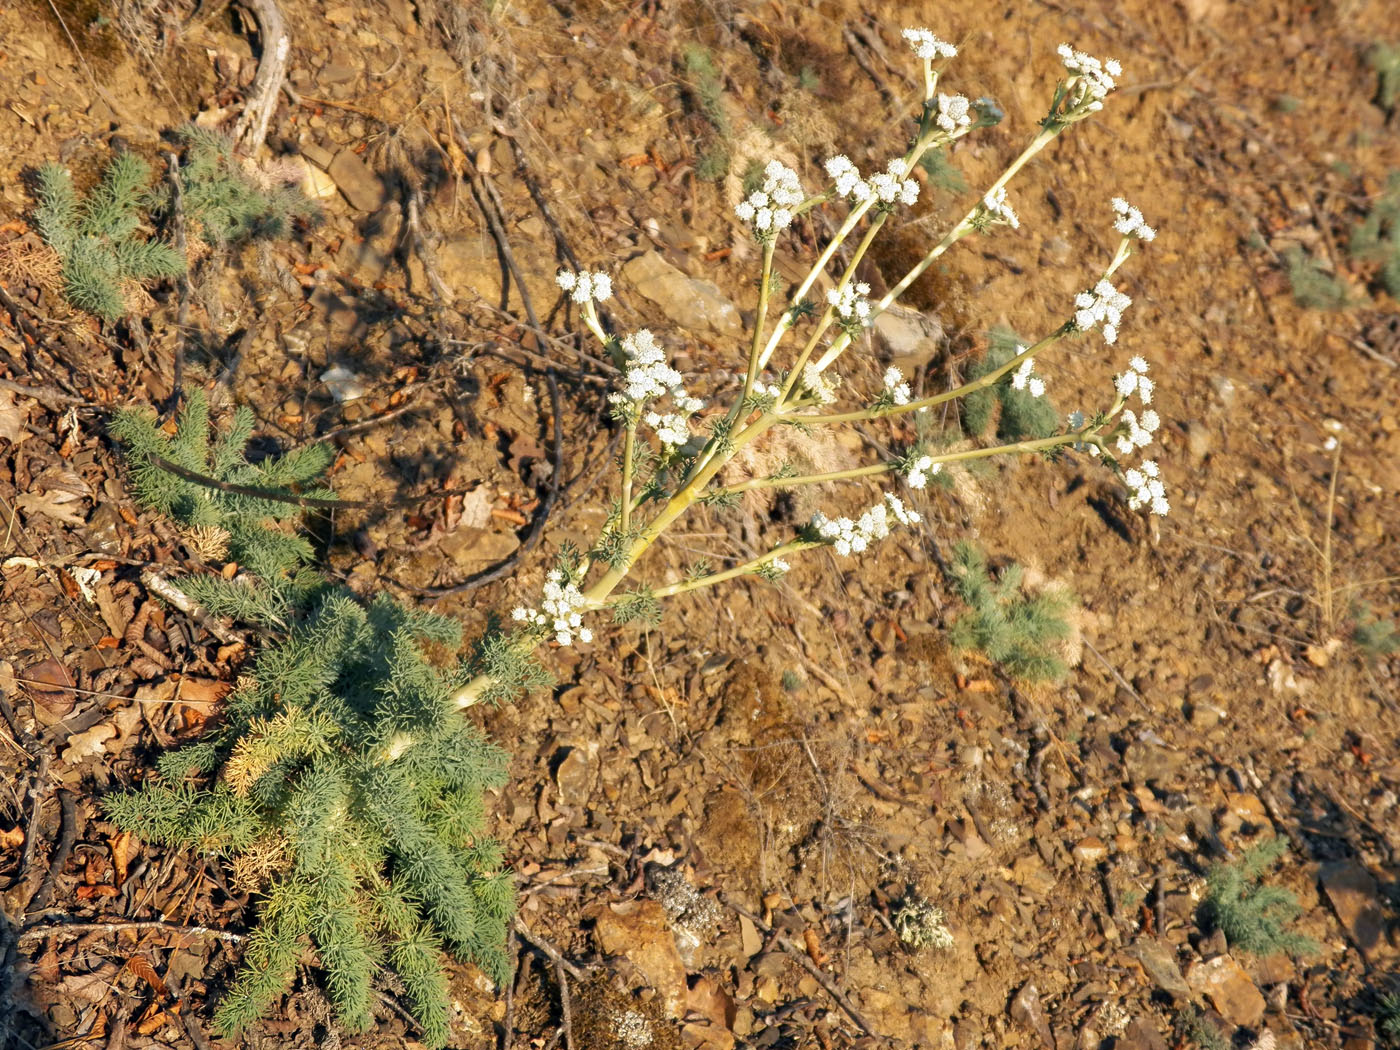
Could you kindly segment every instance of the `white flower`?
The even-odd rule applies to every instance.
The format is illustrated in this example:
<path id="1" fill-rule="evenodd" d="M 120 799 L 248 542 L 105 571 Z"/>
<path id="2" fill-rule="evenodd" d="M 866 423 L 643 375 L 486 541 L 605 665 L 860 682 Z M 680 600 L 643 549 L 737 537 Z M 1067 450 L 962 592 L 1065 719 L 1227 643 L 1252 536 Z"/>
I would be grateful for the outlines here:
<path id="1" fill-rule="evenodd" d="M 1122 68 L 1116 60 L 1111 59 L 1101 60 L 1072 48 L 1067 44 L 1061 44 L 1057 50 L 1066 69 L 1072 74 L 1071 81 L 1075 87 L 1070 100 L 1073 107 L 1083 106 L 1087 109 L 1094 110 L 1101 108 L 1103 98 L 1116 87 L 1115 77 L 1121 76 Z"/>
<path id="2" fill-rule="evenodd" d="M 871 544 L 889 535 L 891 516 L 899 524 L 911 525 L 921 520 L 917 513 L 906 509 L 901 501 L 887 493 L 884 501 L 863 512 L 856 520 L 845 517 L 831 520 L 819 512 L 812 517 L 812 526 L 819 536 L 829 541 L 837 553 L 844 556 L 865 551 Z"/>
<path id="3" fill-rule="evenodd" d="M 1031 396 L 1038 398 L 1043 396 L 1046 388 L 1043 379 L 1038 376 L 1032 376 L 1028 382 L 1028 391 Z"/>
<path id="4" fill-rule="evenodd" d="M 1007 201 L 1006 187 L 1001 187 L 993 192 L 986 195 L 982 202 L 986 216 L 992 221 L 1008 225 L 1014 229 L 1019 229 L 1019 221 L 1018 217 Z"/>
<path id="5" fill-rule="evenodd" d="M 1133 356 L 1129 362 L 1129 368 L 1141 374 L 1146 374 L 1149 370 L 1148 362 L 1140 356 Z"/>
<path id="6" fill-rule="evenodd" d="M 955 46 L 940 39 L 925 28 L 905 28 L 902 35 L 918 58 L 931 61 L 939 59 L 956 57 L 958 52 Z"/>
<path id="7" fill-rule="evenodd" d="M 1080 331 L 1088 331 L 1100 324 L 1105 341 L 1111 344 L 1115 342 L 1122 313 L 1132 302 L 1131 298 L 1115 289 L 1108 279 L 1099 281 L 1092 290 L 1079 293 L 1074 300 L 1075 309 L 1074 322 Z"/>
<path id="8" fill-rule="evenodd" d="M 1154 514 L 1164 517 L 1169 511 L 1169 505 L 1164 484 L 1157 476 L 1156 464 L 1152 461 L 1143 461 L 1142 470 L 1130 469 L 1124 472 L 1123 479 L 1129 490 L 1128 504 L 1130 509 L 1135 510 L 1145 506 Z"/>
<path id="9" fill-rule="evenodd" d="M 1012 375 L 1011 384 L 1012 388 L 1018 390 L 1024 390 L 1026 386 L 1034 365 L 1033 359 L 1027 359 Z"/>
<path id="10" fill-rule="evenodd" d="M 911 205 L 917 201 L 919 190 L 918 183 L 911 179 L 904 178 L 908 168 L 903 158 L 896 158 L 888 163 L 886 172 L 873 175 L 868 182 L 870 190 L 880 203 L 891 205 L 900 202 Z"/>
<path id="11" fill-rule="evenodd" d="M 788 227 L 794 218 L 792 210 L 805 199 L 798 177 L 794 171 L 776 160 L 770 160 L 764 171 L 765 178 L 761 186 L 735 207 L 735 213 L 741 221 L 752 224 L 755 234 L 762 242 Z"/>
<path id="12" fill-rule="evenodd" d="M 1022 363 L 1011 375 L 1011 387 L 1016 390 L 1025 390 L 1033 397 L 1039 398 L 1044 395 L 1045 385 L 1042 378 L 1034 374 L 1034 358 L 1027 358 Z M 1026 347 L 1018 345 L 1017 350 L 1018 355 L 1026 352 Z"/>
<path id="13" fill-rule="evenodd" d="M 884 389 L 895 405 L 905 405 L 909 403 L 911 396 L 911 390 L 909 384 L 903 380 L 903 373 L 898 367 L 889 367 L 883 377 Z"/>
<path id="14" fill-rule="evenodd" d="M 1111 203 L 1115 214 L 1114 228 L 1122 235 L 1137 238 L 1144 241 L 1153 241 L 1157 232 L 1145 223 L 1141 212 L 1121 197 L 1114 197 Z"/>
<path id="15" fill-rule="evenodd" d="M 673 448 L 683 445 L 691 438 L 687 416 L 677 413 L 662 415 L 655 412 L 648 412 L 644 418 L 645 423 L 652 428 L 663 445 Z"/>
<path id="16" fill-rule="evenodd" d="M 560 271 L 556 276 L 556 282 L 563 291 L 571 293 L 570 298 L 577 303 L 582 304 L 592 301 L 603 301 L 611 298 L 612 292 L 611 277 L 605 273 L 584 271 L 576 274 L 569 271 Z"/>
<path id="17" fill-rule="evenodd" d="M 520 606 L 513 610 L 512 619 L 536 627 L 547 627 L 553 634 L 556 641 L 563 646 L 571 645 L 575 637 L 586 643 L 592 641 L 592 631 L 582 626 L 582 617 L 579 610 L 588 604 L 587 600 L 573 583 L 565 583 L 563 573 L 556 569 L 547 574 L 540 610 Z"/>
<path id="18" fill-rule="evenodd" d="M 932 457 L 925 455 L 916 460 L 905 475 L 905 479 L 910 488 L 921 489 L 925 488 L 928 478 L 941 472 L 943 464 L 933 462 Z"/>
<path id="19" fill-rule="evenodd" d="M 937 114 L 934 121 L 941 129 L 951 135 L 971 125 L 970 101 L 962 95 L 950 96 L 940 93 L 937 97 Z"/>
<path id="20" fill-rule="evenodd" d="M 836 194 L 841 197 L 849 197 L 858 202 L 869 198 L 872 192 L 869 185 L 861 179 L 858 169 L 847 155 L 842 154 L 829 158 L 825 163 L 825 169 L 828 175 L 833 181 Z"/>
<path id="21" fill-rule="evenodd" d="M 791 567 L 789 563 L 783 559 L 779 558 L 772 558 L 766 564 L 770 570 L 777 573 L 785 573 L 789 571 Z"/>
<path id="22" fill-rule="evenodd" d="M 820 404 L 830 404 L 836 400 L 836 387 L 840 381 L 829 378 L 814 364 L 808 364 L 803 368 L 802 384 L 806 391 Z"/>
<path id="23" fill-rule="evenodd" d="M 683 376 L 666 362 L 664 352 L 652 333 L 645 328 L 622 339 L 622 348 L 628 360 L 623 377 L 623 393 L 612 395 L 612 400 L 639 403 L 662 395 L 669 389 L 682 388 Z"/>
<path id="24" fill-rule="evenodd" d="M 863 324 L 867 323 L 871 312 L 870 304 L 867 298 L 870 292 L 870 286 L 863 282 L 853 282 L 838 289 L 830 289 L 826 295 L 828 302 L 834 309 L 837 315 L 843 322 Z"/>

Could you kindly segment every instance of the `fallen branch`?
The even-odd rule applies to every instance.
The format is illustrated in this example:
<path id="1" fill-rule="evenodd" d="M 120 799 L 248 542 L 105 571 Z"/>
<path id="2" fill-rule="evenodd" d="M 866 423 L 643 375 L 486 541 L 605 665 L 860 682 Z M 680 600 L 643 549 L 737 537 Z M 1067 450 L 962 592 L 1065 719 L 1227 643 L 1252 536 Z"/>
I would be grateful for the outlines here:
<path id="1" fill-rule="evenodd" d="M 150 569 L 141 572 L 141 580 L 148 590 L 208 630 L 226 645 L 247 641 L 241 633 L 224 626 L 206 610 L 168 580 Z"/>
<path id="2" fill-rule="evenodd" d="M 261 55 L 257 71 L 243 112 L 235 125 L 233 136 L 236 145 L 248 156 L 254 156 L 263 145 L 285 78 L 291 42 L 276 0 L 241 0 L 256 18 L 261 38 Z"/>
<path id="3" fill-rule="evenodd" d="M 30 927 L 21 931 L 16 939 L 19 943 L 48 937 L 94 933 L 147 932 L 163 932 L 181 936 L 212 937 L 228 943 L 240 943 L 245 935 L 201 926 L 184 926 L 157 921 L 115 921 L 96 923 L 57 923 Z"/>

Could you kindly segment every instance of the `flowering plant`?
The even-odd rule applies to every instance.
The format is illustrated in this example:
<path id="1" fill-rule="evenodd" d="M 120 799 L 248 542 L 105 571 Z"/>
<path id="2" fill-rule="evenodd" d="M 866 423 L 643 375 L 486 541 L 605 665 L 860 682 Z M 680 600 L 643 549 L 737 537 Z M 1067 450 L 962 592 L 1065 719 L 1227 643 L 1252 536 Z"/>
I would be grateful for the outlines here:
<path id="1" fill-rule="evenodd" d="M 902 34 L 922 66 L 924 90 L 915 136 L 906 151 L 867 176 L 844 154 L 825 161 L 826 186 L 809 194 L 796 171 L 773 159 L 763 168 L 762 181 L 733 208 L 762 253 L 755 318 L 738 392 L 727 405 L 707 415 L 707 433 L 693 427 L 706 402 L 690 394 L 655 333 L 645 329 L 619 337 L 605 330 L 596 305 L 612 296 L 607 274 L 561 272 L 557 283 L 579 307 L 581 320 L 623 370 L 622 387 L 609 398 L 623 435 L 617 505 L 588 552 L 566 554 L 549 574 L 539 608 L 522 605 L 512 613 L 518 630 L 499 640 L 482 668 L 454 697 L 459 708 L 504 697 L 520 674 L 519 664 L 544 640 L 564 645 L 592 640 L 587 615 L 607 611 L 618 621 L 658 616 L 658 600 L 749 575 L 778 579 L 801 552 L 828 546 L 841 556 L 858 556 L 895 529 L 921 520 L 893 487 L 855 518 L 817 513 L 792 538 L 740 564 L 665 584 L 631 583 L 647 550 L 697 503 L 725 505 L 747 491 L 886 477 L 907 489 L 922 489 L 950 463 L 1021 453 L 1052 455 L 1065 450 L 1095 454 L 1125 482 L 1130 507 L 1164 515 L 1170 509 L 1164 481 L 1154 459 L 1126 467 L 1121 460 L 1149 446 L 1160 425 L 1146 360 L 1135 355 L 1114 379 L 1112 400 L 1097 412 L 1074 412 L 1048 436 L 943 452 L 918 441 L 870 465 L 805 475 L 786 466 L 769 476 L 729 482 L 724 468 L 778 425 L 814 428 L 891 419 L 921 413 L 1001 384 L 1032 398 L 1044 397 L 1047 379 L 1036 370 L 1045 353 L 1064 340 L 1096 332 L 1113 345 L 1131 300 L 1112 281 L 1137 244 L 1156 238 L 1140 211 L 1120 197 L 1110 201 L 1112 227 L 1120 238 L 1109 264 L 1067 305 L 1065 320 L 1034 342 L 1019 345 L 1006 362 L 951 390 L 917 398 L 899 367 L 885 369 L 882 388 L 863 404 L 842 408 L 838 365 L 862 345 L 864 333 L 932 264 L 966 236 L 1020 225 L 1006 187 L 1029 161 L 1065 130 L 1102 109 L 1121 67 L 1064 45 L 1057 49 L 1065 70 L 1037 133 L 964 215 L 879 299 L 855 273 L 887 221 L 917 201 L 921 185 L 911 176 L 924 156 L 1002 118 L 993 103 L 939 91 L 943 65 L 958 49 L 923 28 L 910 28 Z M 774 259 L 788 230 L 809 210 L 845 207 L 838 228 L 777 312 Z M 821 306 L 812 291 L 839 259 L 841 263 Z M 799 340 L 793 352 L 778 358 L 789 335 Z"/>

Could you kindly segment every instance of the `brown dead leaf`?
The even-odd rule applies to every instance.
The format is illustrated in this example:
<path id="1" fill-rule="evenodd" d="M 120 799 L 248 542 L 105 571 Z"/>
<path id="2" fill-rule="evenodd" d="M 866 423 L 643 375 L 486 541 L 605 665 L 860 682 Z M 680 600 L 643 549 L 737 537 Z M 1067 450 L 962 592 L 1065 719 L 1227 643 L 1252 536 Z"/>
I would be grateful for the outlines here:
<path id="1" fill-rule="evenodd" d="M 61 996 L 91 1003 L 99 1004 L 105 1001 L 112 991 L 119 969 L 115 963 L 108 963 L 89 973 L 69 976 L 58 982 L 58 991 Z M 55 974 L 57 969 L 55 958 Z"/>
<path id="2" fill-rule="evenodd" d="M 65 524 L 80 526 L 86 524 L 86 516 L 81 505 L 83 496 L 60 489 L 54 489 L 45 492 L 33 491 L 19 493 L 14 499 L 14 505 L 28 516 L 38 514 L 52 518 Z"/>
<path id="3" fill-rule="evenodd" d="M 13 392 L 6 390 L 0 390 L 0 438 L 17 446 L 29 436 L 24 424 L 28 411 L 17 404 Z"/>
<path id="4" fill-rule="evenodd" d="M 109 838 L 109 848 L 111 853 L 115 884 L 119 889 L 126 880 L 128 873 L 128 864 L 134 850 L 135 841 L 132 832 L 122 832 Z"/>
<path id="5" fill-rule="evenodd" d="M 67 764 L 76 765 L 87 757 L 104 754 L 106 741 L 116 736 L 116 730 L 112 725 L 103 723 L 97 725 L 82 733 L 71 735 L 68 739 L 68 746 L 61 754 L 62 761 Z"/>
<path id="6" fill-rule="evenodd" d="M 18 824 L 14 828 L 8 831 L 0 831 L 0 849 L 18 848 L 23 845 L 25 836 L 22 828 Z"/>
<path id="7" fill-rule="evenodd" d="M 108 884 L 100 884 L 92 885 L 84 884 L 78 886 L 75 891 L 75 898 L 80 901 L 89 901 L 100 898 L 115 897 L 119 892 L 115 886 Z"/>
<path id="8" fill-rule="evenodd" d="M 807 953 L 812 962 L 819 966 L 825 965 L 829 960 L 829 955 L 822 949 L 818 935 L 814 929 L 808 927 L 804 929 L 804 945 Z"/>
<path id="9" fill-rule="evenodd" d="M 163 981 L 145 955 L 136 954 L 128 957 L 125 968 L 134 975 L 150 985 L 156 993 L 157 999 L 162 1001 L 167 998 L 169 994 Z"/>

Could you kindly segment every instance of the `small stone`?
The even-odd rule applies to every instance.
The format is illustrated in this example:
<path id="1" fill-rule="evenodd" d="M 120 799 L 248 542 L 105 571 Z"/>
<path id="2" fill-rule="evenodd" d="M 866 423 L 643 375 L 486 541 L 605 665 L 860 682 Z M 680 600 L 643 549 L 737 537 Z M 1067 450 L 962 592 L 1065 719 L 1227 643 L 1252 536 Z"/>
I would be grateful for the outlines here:
<path id="1" fill-rule="evenodd" d="M 1203 702 L 1193 702 L 1190 711 L 1190 722 L 1193 728 L 1205 731 L 1215 728 L 1220 722 L 1224 714 L 1221 709 L 1211 704 Z"/>
<path id="2" fill-rule="evenodd" d="M 625 957 L 659 994 L 668 1016 L 679 1019 L 684 1013 L 687 988 L 685 969 L 678 952 L 664 908 L 658 901 L 645 899 L 605 906 L 598 916 L 594 931 L 603 954 Z"/>
<path id="3" fill-rule="evenodd" d="M 1334 911 L 1349 937 L 1369 962 L 1374 962 L 1380 957 L 1393 953 L 1385 934 L 1385 916 L 1376 881 L 1360 862 L 1353 861 L 1334 861 L 1321 866 L 1319 880 Z"/>
<path id="4" fill-rule="evenodd" d="M 1052 1049 L 1055 1044 L 1037 987 L 1034 982 L 1027 982 L 1018 991 L 1012 1001 L 1009 1010 L 1010 1015 L 1013 1020 L 1037 1033 L 1043 1045 Z"/>
<path id="5" fill-rule="evenodd" d="M 896 364 L 907 372 L 926 364 L 941 351 L 944 339 L 944 329 L 939 321 L 918 311 L 893 304 L 878 315 L 872 325 L 872 331 Z"/>
<path id="6" fill-rule="evenodd" d="M 1151 980 L 1162 990 L 1175 998 L 1184 999 L 1190 997 L 1190 988 L 1182 975 L 1173 953 L 1158 941 L 1150 938 L 1141 938 L 1129 949 L 1136 957 Z"/>
<path id="7" fill-rule="evenodd" d="M 742 337 L 743 323 L 738 310 L 717 287 L 708 282 L 690 277 L 665 259 L 657 251 L 650 251 L 628 262 L 622 269 L 622 276 L 639 294 L 656 304 L 671 321 L 682 326 L 701 326 L 709 328 L 713 334 L 726 339 Z"/>
<path id="8" fill-rule="evenodd" d="M 1206 996 L 1221 1016 L 1235 1025 L 1251 1027 L 1256 1026 L 1266 1010 L 1266 1002 L 1254 983 L 1230 955 L 1224 954 L 1203 962 L 1197 962 L 1188 969 L 1185 980 L 1191 989 Z"/>
<path id="9" fill-rule="evenodd" d="M 1094 864 L 1104 859 L 1108 854 L 1108 847 L 1097 837 L 1089 836 L 1079 841 L 1073 848 L 1073 854 L 1076 860 L 1085 864 Z"/>
<path id="10" fill-rule="evenodd" d="M 360 211 L 371 212 L 379 210 L 387 200 L 384 184 L 362 159 L 350 149 L 343 149 L 336 154 L 327 171 L 349 204 Z"/>
<path id="11" fill-rule="evenodd" d="M 593 779 L 593 767 L 583 749 L 575 747 L 569 750 L 557 767 L 555 777 L 559 792 L 559 802 L 565 806 L 577 806 L 586 802 L 590 796 Z"/>

